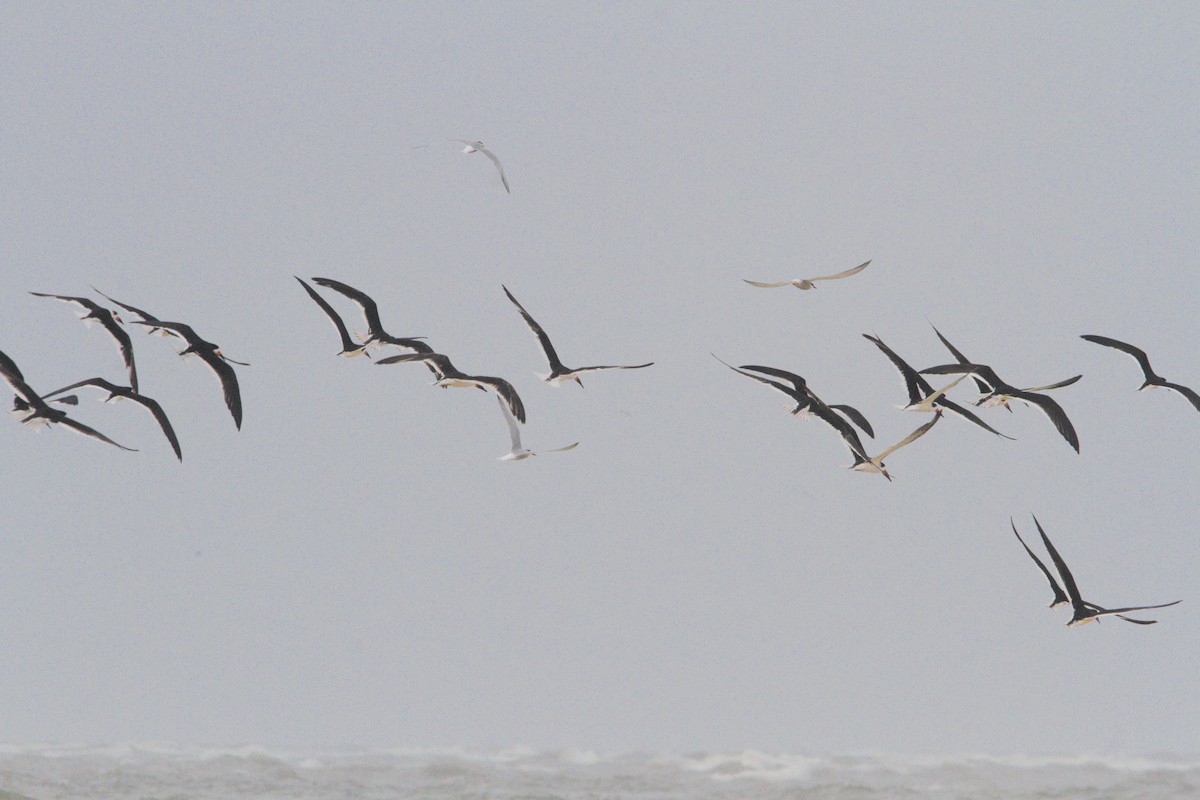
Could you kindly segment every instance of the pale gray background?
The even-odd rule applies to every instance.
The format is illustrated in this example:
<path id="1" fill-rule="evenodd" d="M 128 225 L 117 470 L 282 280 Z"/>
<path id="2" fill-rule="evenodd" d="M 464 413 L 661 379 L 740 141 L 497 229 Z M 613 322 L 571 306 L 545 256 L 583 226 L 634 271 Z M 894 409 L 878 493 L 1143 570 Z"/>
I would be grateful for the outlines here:
<path id="1" fill-rule="evenodd" d="M 1196 495 L 1200 415 L 1175 393 L 1138 394 L 1134 361 L 1077 338 L 1092 331 L 1142 344 L 1165 376 L 1197 387 L 1198 17 L 1192 4 L 845 4 L 830 6 L 480 4 L 445 5 L 6 4 L 0 14 L 0 346 L 42 391 L 93 375 L 124 375 L 108 337 L 73 320 L 70 309 L 26 292 L 87 293 L 88 285 L 196 329 L 242 361 L 245 428 L 236 433 L 212 376 L 156 338 L 134 336 L 143 389 L 168 409 L 185 449 L 180 466 L 146 415 L 85 401 L 77 416 L 141 451 L 130 454 L 56 430 L 36 435 L 0 419 L 0 740 L 358 745 L 577 746 L 604 748 L 1194 753 L 1200 750 Z M 890 461 L 897 481 L 847 472 L 848 452 L 825 426 L 788 417 L 782 397 L 728 371 L 710 357 L 796 369 L 828 400 L 857 404 L 889 445 L 925 419 L 893 408 L 904 399 L 900 376 L 860 333 L 875 332 L 919 367 L 947 361 L 930 321 L 967 353 L 1027 386 L 1084 372 L 1083 382 L 1057 393 L 1083 440 L 1077 456 L 1035 409 L 987 413 L 1012 443 L 951 418 Z M 474 391 L 430 389 L 424 368 L 339 361 L 331 328 L 291 275 L 336 277 L 374 294 L 393 333 L 426 336 L 465 370 L 510 377 L 529 406 L 528 445 L 582 444 L 575 453 L 501 464 L 508 440 L 494 400 Z M 1072 630 L 1008 528 L 1010 514 L 1030 533 L 1037 512 L 1090 598 L 1109 605 L 1185 600 L 1148 629 L 1113 621 Z M 595 375 L 557 391 L 536 382 L 542 354 L 499 287 L 503 281 L 543 324 L 569 364 L 658 361 L 650 370 Z M 752 289 L 740 281 L 833 273 L 871 258 L 867 272 L 810 292 Z M 440 139 L 480 138 L 504 160 L 513 188 L 505 194 L 490 163 Z"/>

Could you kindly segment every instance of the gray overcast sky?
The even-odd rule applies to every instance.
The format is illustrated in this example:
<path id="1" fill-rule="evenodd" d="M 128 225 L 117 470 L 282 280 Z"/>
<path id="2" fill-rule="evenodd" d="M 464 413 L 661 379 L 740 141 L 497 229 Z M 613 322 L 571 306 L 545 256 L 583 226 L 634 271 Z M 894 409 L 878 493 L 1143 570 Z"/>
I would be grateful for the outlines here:
<path id="1" fill-rule="evenodd" d="M 1134 361 L 1077 338 L 1094 332 L 1141 344 L 1164 376 L 1197 387 L 1198 15 L 1192 4 L 619 5 L 7 4 L 0 14 L 0 346 L 42 391 L 93 375 L 123 377 L 112 343 L 33 291 L 86 295 L 89 284 L 164 318 L 187 322 L 239 361 L 246 423 L 236 432 L 210 373 L 173 355 L 170 342 L 134 334 L 143 391 L 164 404 L 182 440 L 183 464 L 137 409 L 84 402 L 74 414 L 141 452 L 127 453 L 65 433 L 0 425 L 0 739 L 345 745 L 575 746 L 605 748 L 1195 753 L 1200 750 L 1196 500 L 1200 416 L 1174 392 L 1139 393 Z M 930 328 L 1024 386 L 1085 374 L 1058 395 L 1083 441 L 1077 456 L 1034 409 L 987 413 L 1009 442 L 951 418 L 889 461 L 896 483 L 848 471 L 849 454 L 822 424 L 788 417 L 781 396 L 728 371 L 709 356 L 797 370 L 826 398 L 862 408 L 886 447 L 925 419 L 901 411 L 903 381 L 861 333 L 873 331 L 920 368 L 949 360 Z M 332 276 L 372 293 L 393 333 L 425 336 L 464 370 L 510 378 L 528 406 L 527 445 L 582 444 L 574 453 L 501 464 L 508 437 L 494 401 L 475 391 L 432 391 L 425 369 L 336 359 L 333 331 L 291 276 Z M 1111 620 L 1073 630 L 1008 528 L 1010 515 L 1033 537 L 1036 512 L 1090 599 L 1108 606 L 1184 599 L 1148 629 Z M 567 364 L 658 362 L 648 370 L 599 374 L 557 391 L 536 382 L 545 362 L 500 285 L 505 283 L 547 330 Z M 867 271 L 811 292 L 751 289 L 741 279 L 777 280 L 842 270 L 871 258 Z M 482 139 L 506 164 L 511 195 L 483 157 L 460 155 L 451 138 Z M 329 296 L 358 328 L 355 307 Z"/>

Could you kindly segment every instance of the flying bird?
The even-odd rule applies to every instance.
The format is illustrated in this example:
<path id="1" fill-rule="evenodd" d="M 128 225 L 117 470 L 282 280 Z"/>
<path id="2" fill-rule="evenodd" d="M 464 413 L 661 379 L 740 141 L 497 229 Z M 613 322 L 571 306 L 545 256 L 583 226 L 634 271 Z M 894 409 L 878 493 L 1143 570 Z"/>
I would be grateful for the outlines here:
<path id="1" fill-rule="evenodd" d="M 132 313 L 138 316 L 141 321 L 154 323 L 159 320 L 149 313 L 138 308 L 114 299 L 92 286 L 92 290 L 104 297 L 111 302 Z M 175 333 L 162 328 L 150 327 L 148 331 L 151 335 L 164 336 L 174 336 L 182 339 Z"/>
<path id="2" fill-rule="evenodd" d="M 797 387 L 805 385 L 804 379 L 800 376 L 789 373 L 794 385 L 790 386 L 746 371 L 749 367 L 737 368 L 724 362 L 713 354 L 721 363 L 738 373 L 776 389 L 794 400 L 797 405 L 789 411 L 793 414 L 802 414 L 814 416 L 826 423 L 838 433 L 854 458 L 855 464 L 870 460 L 856 431 L 847 419 L 835 412 L 833 408 Z M 867 422 L 864 418 L 856 424 Z M 873 436 L 873 431 L 867 434 Z"/>
<path id="3" fill-rule="evenodd" d="M 576 368 L 568 368 L 562 363 L 544 330 L 529 314 L 506 287 L 502 285 L 506 295 L 516 307 L 539 342 L 549 363 L 550 370 L 548 374 L 537 376 L 542 380 L 556 386 L 564 381 L 573 380 L 582 387 L 582 382 L 579 375 L 584 372 L 618 369 L 638 369 L 651 366 L 654 362 L 636 365 L 591 366 Z"/>
<path id="4" fill-rule="evenodd" d="M 360 306 L 369 332 L 359 337 L 364 346 L 375 346 L 392 345 L 402 347 L 419 352 L 432 353 L 433 349 L 421 341 L 425 337 L 395 337 L 385 331 L 381 323 L 377 303 L 367 294 L 342 282 L 328 278 L 314 277 L 313 282 L 336 291 L 350 299 Z"/>
<path id="5" fill-rule="evenodd" d="M 1057 568 L 1074 612 L 1068 626 L 1085 624 L 1106 615 L 1119 615 L 1129 612 L 1168 607 L 1177 604 L 1182 601 L 1174 601 L 1170 603 L 1113 609 L 1101 609 L 1085 602 L 1081 597 L 1073 576 L 1044 531 L 1038 524 L 1039 532 L 1046 548 Z"/>
<path id="6" fill-rule="evenodd" d="M 50 298 L 78 306 L 87 312 L 79 318 L 87 325 L 97 322 L 110 334 L 117 344 L 126 366 L 131 387 L 136 391 L 138 384 L 132 344 L 130 337 L 121 325 L 121 318 L 116 312 L 101 306 L 88 298 L 71 296 L 66 296 L 36 292 L 29 292 L 33 295 Z"/>
<path id="7" fill-rule="evenodd" d="M 0 375 L 15 393 L 16 397 L 13 412 L 25 414 L 20 419 L 22 424 L 29 426 L 59 424 L 75 432 L 131 452 L 136 450 L 119 444 L 90 427 L 67 416 L 65 412 L 51 406 L 25 382 L 23 375 L 11 358 L 0 351 Z"/>
<path id="8" fill-rule="evenodd" d="M 845 404 L 826 404 L 808 387 L 807 382 L 802 376 L 777 368 L 755 365 L 743 365 L 735 368 L 714 355 L 717 360 L 734 371 L 747 377 L 771 387 L 793 399 L 796 404 L 789 413 L 799 416 L 813 414 L 811 407 L 815 404 L 821 404 L 842 414 L 870 437 L 874 438 L 873 428 L 863 414 L 853 407 Z M 791 383 L 791 386 L 753 374 L 749 370 L 774 376 Z"/>
<path id="9" fill-rule="evenodd" d="M 1200 412 L 1200 394 L 1188 387 L 1167 381 L 1155 373 L 1151 367 L 1147 354 L 1142 350 L 1132 345 L 1107 337 L 1095 335 L 1081 335 L 1082 339 L 1122 351 L 1131 356 L 1137 361 L 1143 371 L 1145 380 L 1139 388 L 1139 392 L 1160 387 L 1172 389 L 1181 394 Z"/>
<path id="10" fill-rule="evenodd" d="M 868 261 L 848 270 L 832 275 L 815 277 L 804 279 L 787 280 L 779 282 L 764 282 L 742 279 L 748 284 L 762 288 L 776 288 L 790 285 L 803 290 L 816 289 L 815 281 L 830 280 L 845 278 L 857 274 L 867 267 L 872 262 Z"/>
<path id="11" fill-rule="evenodd" d="M 1014 533 L 1030 557 L 1035 563 L 1047 579 L 1054 595 L 1047 608 L 1054 609 L 1061 605 L 1067 605 L 1071 601 L 1045 565 L 1029 547 L 1024 541 L 1015 527 L 1015 522 L 1010 518 L 1010 524 Z M 1156 624 L 1157 620 L 1143 620 L 1135 619 L 1118 614 L 1118 618 L 1132 623 L 1141 625 Z M 1086 603 L 1089 607 L 1101 610 L 1105 609 L 1090 603 Z M 1034 515 L 1034 521 L 1041 533 L 1042 529 Z"/>
<path id="12" fill-rule="evenodd" d="M 976 405 L 982 407 L 1002 406 L 1011 413 L 1012 409 L 1009 403 L 1010 397 L 1002 394 L 993 394 L 992 389 L 984 380 L 976 375 L 972 376 L 979 393 L 986 396 L 976 401 Z M 1072 385 L 1082 378 L 1082 374 L 1047 385 L 1022 389 L 1027 392 L 1040 392 Z M 936 327 L 931 326 L 941 341 L 960 364 L 970 364 L 971 362 L 941 334 Z"/>
<path id="13" fill-rule="evenodd" d="M 477 152 L 481 153 L 491 160 L 497 169 L 504 188 L 510 193 L 510 188 L 502 165 L 499 159 L 493 152 L 486 148 L 482 142 L 459 139 L 455 139 L 454 141 L 465 145 L 461 153 L 468 154 Z"/>
<path id="14" fill-rule="evenodd" d="M 352 357 L 360 355 L 366 355 L 366 344 L 354 340 L 350 335 L 343 321 L 330 304 L 326 301 L 298 276 L 294 276 L 309 295 L 326 314 L 334 326 L 341 341 L 342 349 L 337 355 L 345 357 Z"/>
<path id="15" fill-rule="evenodd" d="M 242 405 L 237 378 L 231 364 L 248 365 L 243 362 L 234 361 L 223 354 L 218 346 L 199 337 L 190 326 L 183 323 L 158 320 L 153 322 L 136 321 L 132 324 L 157 327 L 172 331 L 187 342 L 187 347 L 178 354 L 182 357 L 195 354 L 215 373 L 221 384 L 225 402 L 239 431 L 242 423 Z"/>
<path id="16" fill-rule="evenodd" d="M 1080 448 L 1078 437 L 1070 421 L 1062 407 L 1050 397 L 1030 391 L 1020 390 L 1001 380 L 990 366 L 970 363 L 964 364 L 942 365 L 925 369 L 920 372 L 927 374 L 976 374 L 992 387 L 990 393 L 982 398 L 981 402 L 985 402 L 992 397 L 1001 395 L 1022 400 L 1036 406 L 1043 411 L 1066 441 L 1078 452 Z"/>
<path id="17" fill-rule="evenodd" d="M 93 386 L 107 391 L 108 395 L 102 402 L 111 402 L 123 399 L 131 400 L 149 411 L 160 427 L 170 444 L 178 460 L 182 461 L 181 449 L 172 425 L 158 402 L 135 391 L 130 387 L 116 385 L 102 378 L 97 377 L 76 382 L 46 394 L 42 399 L 49 401 L 55 396 L 74 389 L 86 386 Z"/>
<path id="18" fill-rule="evenodd" d="M 497 394 L 497 401 L 506 421 L 510 437 L 511 447 L 510 452 L 498 459 L 506 461 L 515 460 L 521 460 L 539 454 L 523 447 L 517 422 L 505 401 Z M 571 450 L 578 446 L 579 441 L 564 447 L 546 450 L 540 452 L 563 452 Z"/>
<path id="19" fill-rule="evenodd" d="M 941 407 L 968 420 L 990 432 L 1008 439 L 1012 438 L 994 429 L 972 412 L 945 397 L 945 392 L 956 385 L 957 381 L 939 390 L 935 391 L 926 379 L 876 336 L 863 334 L 864 337 L 876 345 L 888 358 L 904 378 L 909 398 L 909 403 L 901 408 L 910 411 L 929 412 Z"/>
<path id="20" fill-rule="evenodd" d="M 735 372 L 751 379 L 769 386 L 789 397 L 794 401 L 795 405 L 789 413 L 796 415 L 806 412 L 813 401 L 805 391 L 806 383 L 802 376 L 795 375 L 791 386 L 779 382 L 747 371 L 747 367 L 735 367 L 710 353 L 715 359 Z"/>
<path id="21" fill-rule="evenodd" d="M 436 352 L 402 354 L 388 357 L 375 362 L 378 365 L 402 363 L 423 362 L 429 366 L 437 378 L 434 385 L 444 388 L 451 387 L 471 387 L 493 392 L 503 399 L 511 412 L 522 423 L 526 422 L 525 407 L 512 384 L 501 378 L 486 376 L 476 376 L 468 375 L 455 368 L 447 356 Z"/>
<path id="22" fill-rule="evenodd" d="M 856 471 L 866 473 L 880 473 L 891 482 L 893 480 L 886 468 L 883 459 L 902 447 L 906 446 L 927 433 L 942 417 L 943 411 L 938 409 L 931 420 L 919 427 L 903 439 L 875 456 L 868 456 L 864 453 L 856 452 L 854 446 L 850 447 L 856 461 L 849 467 Z"/>

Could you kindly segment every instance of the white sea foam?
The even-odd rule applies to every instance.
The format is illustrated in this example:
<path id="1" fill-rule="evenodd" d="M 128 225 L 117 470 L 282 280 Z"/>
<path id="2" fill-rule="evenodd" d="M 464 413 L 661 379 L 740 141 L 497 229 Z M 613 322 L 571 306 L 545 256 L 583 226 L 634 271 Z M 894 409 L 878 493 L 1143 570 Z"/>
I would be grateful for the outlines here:
<path id="1" fill-rule="evenodd" d="M 328 800 L 350 796 L 370 800 L 398 797 L 448 798 L 532 796 L 576 800 L 601 796 L 741 800 L 761 798 L 925 798 L 1054 796 L 1060 800 L 1091 798 L 1176 798 L 1200 795 L 1200 758 L 1171 756 L 982 754 L 920 755 L 865 753 L 823 756 L 756 751 L 676 754 L 606 753 L 581 749 L 539 750 L 521 745 L 488 751 L 456 747 L 298 750 L 255 745 L 197 746 L 162 743 L 104 744 L 0 744 L 0 791 L 40 799 L 184 797 L 202 800 L 299 797 Z"/>

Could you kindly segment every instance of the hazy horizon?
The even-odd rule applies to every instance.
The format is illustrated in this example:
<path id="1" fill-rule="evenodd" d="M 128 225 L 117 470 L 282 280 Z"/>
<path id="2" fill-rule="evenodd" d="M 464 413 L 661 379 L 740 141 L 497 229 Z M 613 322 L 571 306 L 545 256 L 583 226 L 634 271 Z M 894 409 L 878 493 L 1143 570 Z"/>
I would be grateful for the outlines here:
<path id="1" fill-rule="evenodd" d="M 162 403 L 183 445 L 180 464 L 148 415 L 85 390 L 73 415 L 139 452 L 129 453 L 55 429 L 36 435 L 9 419 L 1 426 L 3 531 L 0 564 L 0 742 L 160 742 L 319 747 L 577 748 L 602 752 L 1200 753 L 1195 502 L 1200 415 L 1174 391 L 1136 392 L 1142 376 L 1132 358 L 1078 338 L 1095 333 L 1138 344 L 1165 378 L 1200 389 L 1195 350 L 1198 100 L 1197 10 L 1188 4 L 759 6 L 602 4 L 44 6 L 17 2 L 0 13 L 0 168 L 3 178 L 0 346 L 42 392 L 88 377 L 125 378 L 113 341 L 33 291 L 95 297 L 89 287 L 194 329 L 236 360 L 246 420 L 236 431 L 211 372 L 130 324 L 142 391 Z M 1084 375 L 1055 394 L 1080 434 L 1077 455 L 1035 408 L 979 411 L 1009 442 L 952 417 L 886 461 L 895 481 L 848 471 L 849 453 L 824 424 L 787 415 L 785 398 L 713 360 L 795 370 L 826 400 L 857 406 L 874 424 L 876 453 L 928 419 L 903 411 L 904 381 L 862 333 L 877 335 L 918 369 L 951 360 L 931 328 L 1022 387 Z M 333 329 L 292 277 L 334 277 L 373 295 L 392 334 L 425 337 L 463 370 L 511 380 L 529 412 L 523 442 L 533 450 L 581 442 L 574 452 L 505 464 L 509 436 L 494 399 L 474 390 L 433 390 L 424 367 L 339 359 Z M 1183 600 L 1145 628 L 1110 619 L 1075 629 L 1009 528 L 1010 516 L 1037 553 L 1036 514 L 1090 600 L 1111 607 Z M 537 381 L 546 361 L 501 284 L 540 322 L 567 365 L 656 363 L 645 369 L 598 373 L 556 390 Z M 806 291 L 745 285 L 839 272 L 871 259 L 863 273 Z M 456 139 L 481 140 L 503 161 L 511 194 L 482 154 L 463 155 Z M 353 303 L 317 287 L 356 330 L 364 327 Z M 962 404 L 975 398 L 966 381 L 951 393 Z"/>

